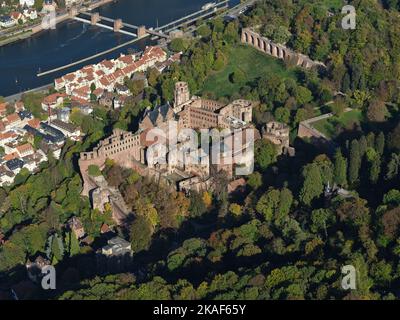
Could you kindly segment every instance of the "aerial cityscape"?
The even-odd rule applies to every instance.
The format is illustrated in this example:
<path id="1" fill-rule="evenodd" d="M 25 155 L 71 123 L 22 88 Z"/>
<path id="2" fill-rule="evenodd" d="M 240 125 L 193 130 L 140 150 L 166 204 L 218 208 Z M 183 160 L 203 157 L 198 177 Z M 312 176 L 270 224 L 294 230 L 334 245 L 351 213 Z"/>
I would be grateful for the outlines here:
<path id="1" fill-rule="evenodd" d="M 242 301 L 299 300 L 398 300 L 400 296 L 400 0 L 315 0 L 145 0 L 0 0 L 0 300 L 164 300 L 229 301 L 222 305 L 213 305 L 205 314 L 245 316 L 250 307 Z M 152 308 L 153 315 L 188 317 L 194 309 L 162 306 Z"/>

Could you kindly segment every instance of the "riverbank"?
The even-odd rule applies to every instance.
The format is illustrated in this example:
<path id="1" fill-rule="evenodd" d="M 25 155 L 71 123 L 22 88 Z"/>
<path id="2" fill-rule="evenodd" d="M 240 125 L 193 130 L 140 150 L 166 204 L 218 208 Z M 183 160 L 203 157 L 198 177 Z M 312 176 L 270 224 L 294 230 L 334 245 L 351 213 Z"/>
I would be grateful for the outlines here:
<path id="1" fill-rule="evenodd" d="M 52 83 L 36 88 L 22 92 L 6 97 L 4 97 L 4 100 L 9 103 L 11 103 L 20 100 L 23 94 L 39 92 L 45 92 L 54 87 Z"/>
<path id="2" fill-rule="evenodd" d="M 119 51 L 124 52 L 130 49 L 137 51 L 145 50 L 145 46 L 154 43 L 145 39 L 91 60 L 75 66 L 49 74 L 37 78 L 37 74 L 48 70 L 52 70 L 86 58 L 116 47 L 132 40 L 131 36 L 113 32 L 103 28 L 93 27 L 89 24 L 84 24 L 71 19 L 59 24 L 55 30 L 48 30 L 32 37 L 0 48 L 0 68 L 2 76 L 0 80 L 0 95 L 4 97 L 52 83 L 57 78 L 82 67 L 86 64 L 97 63 L 104 59 L 114 59 L 119 56 Z M 102 16 L 114 19 L 121 19 L 128 24 L 137 25 L 145 25 L 150 28 L 159 25 L 164 25 L 197 11 L 210 0 L 176 0 L 172 1 L 158 0 L 119 0 L 115 3 L 111 2 L 92 12 L 99 12 Z M 233 0 L 235 5 L 240 1 Z"/>
<path id="3" fill-rule="evenodd" d="M 0 41 L 0 47 L 5 45 L 9 44 L 22 40 L 24 40 L 32 36 L 33 35 L 32 31 L 27 31 L 25 32 L 19 33 L 19 34 L 5 39 Z"/>

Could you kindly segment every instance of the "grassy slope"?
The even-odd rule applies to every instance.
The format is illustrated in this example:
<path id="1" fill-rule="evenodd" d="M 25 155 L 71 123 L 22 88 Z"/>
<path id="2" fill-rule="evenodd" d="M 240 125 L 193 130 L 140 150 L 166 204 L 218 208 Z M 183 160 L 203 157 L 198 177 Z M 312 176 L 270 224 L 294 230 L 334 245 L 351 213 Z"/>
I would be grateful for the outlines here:
<path id="1" fill-rule="evenodd" d="M 210 92 L 214 93 L 216 97 L 231 96 L 233 93 L 238 92 L 241 87 L 265 74 L 277 75 L 284 78 L 295 77 L 294 72 L 286 69 L 282 61 L 271 57 L 264 54 L 251 47 L 247 46 L 239 45 L 230 52 L 229 61 L 223 70 L 213 74 L 206 80 L 204 88 L 200 93 Z M 230 83 L 229 76 L 239 67 L 246 75 L 246 82 L 242 83 Z"/>
<path id="2" fill-rule="evenodd" d="M 345 127 L 353 123 L 358 122 L 358 123 L 362 121 L 362 115 L 361 110 L 354 110 L 343 114 L 339 117 L 334 117 L 316 122 L 312 124 L 315 128 L 326 136 L 330 138 L 334 137 L 336 133 L 336 131 L 335 127 L 337 123 L 340 123 Z"/>

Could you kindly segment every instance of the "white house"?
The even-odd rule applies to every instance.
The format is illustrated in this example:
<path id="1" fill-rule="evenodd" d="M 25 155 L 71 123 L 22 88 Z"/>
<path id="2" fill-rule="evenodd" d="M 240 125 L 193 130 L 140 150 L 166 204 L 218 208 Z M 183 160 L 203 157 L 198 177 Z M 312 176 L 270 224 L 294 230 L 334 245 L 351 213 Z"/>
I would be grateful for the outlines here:
<path id="1" fill-rule="evenodd" d="M 38 18 L 38 15 L 36 10 L 34 9 L 24 9 L 23 14 L 27 19 L 33 20 Z"/>

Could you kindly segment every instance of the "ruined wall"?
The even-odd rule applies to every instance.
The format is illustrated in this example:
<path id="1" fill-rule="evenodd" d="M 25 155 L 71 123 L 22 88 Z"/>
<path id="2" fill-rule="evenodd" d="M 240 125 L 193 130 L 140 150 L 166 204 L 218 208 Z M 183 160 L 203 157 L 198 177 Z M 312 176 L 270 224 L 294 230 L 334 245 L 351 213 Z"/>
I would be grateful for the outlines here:
<path id="1" fill-rule="evenodd" d="M 117 129 L 113 132 L 112 136 L 102 140 L 92 152 L 83 152 L 80 154 L 80 158 L 78 162 L 84 183 L 82 195 L 89 196 L 89 191 L 96 187 L 92 180 L 88 177 L 88 169 L 90 165 L 96 165 L 101 169 L 103 169 L 107 158 L 115 161 L 115 163 L 123 167 L 130 168 L 134 168 L 136 162 L 145 162 L 144 152 L 140 142 L 140 136 L 132 133 Z"/>
<path id="2" fill-rule="evenodd" d="M 260 35 L 252 30 L 248 28 L 242 29 L 241 42 L 250 45 L 263 52 L 276 58 L 284 60 L 288 60 L 293 59 L 297 65 L 305 68 L 320 67 L 326 67 L 323 63 L 316 61 L 311 60 L 308 56 L 296 52 L 290 49 L 283 45 L 275 43 L 268 39 Z"/>

